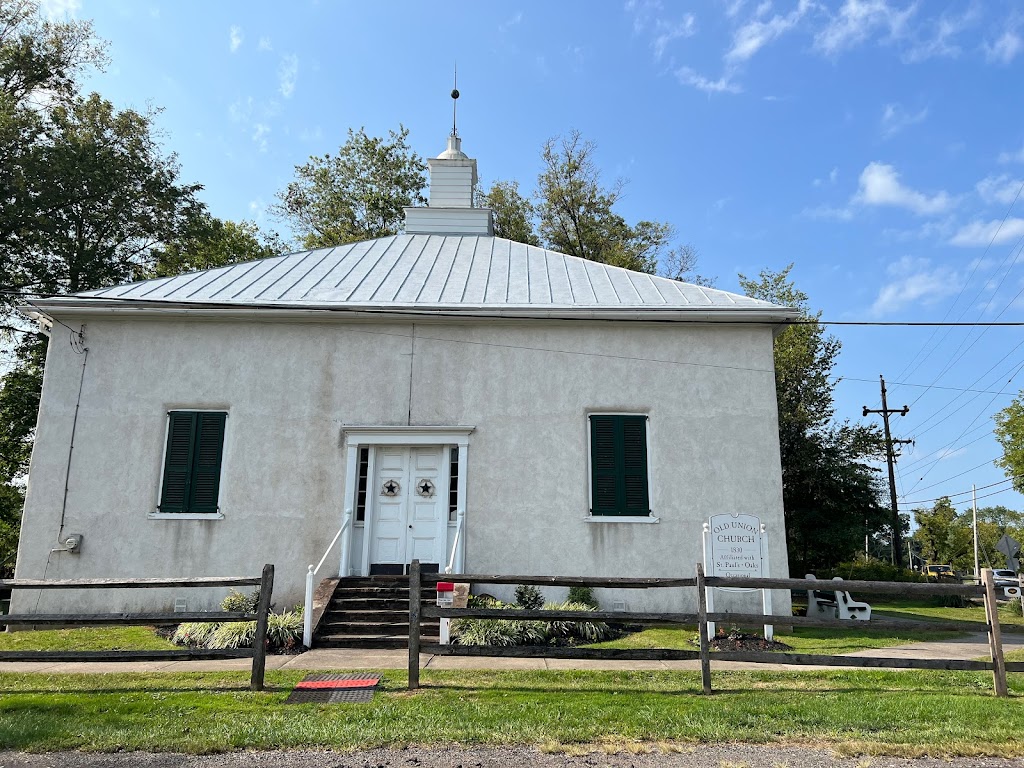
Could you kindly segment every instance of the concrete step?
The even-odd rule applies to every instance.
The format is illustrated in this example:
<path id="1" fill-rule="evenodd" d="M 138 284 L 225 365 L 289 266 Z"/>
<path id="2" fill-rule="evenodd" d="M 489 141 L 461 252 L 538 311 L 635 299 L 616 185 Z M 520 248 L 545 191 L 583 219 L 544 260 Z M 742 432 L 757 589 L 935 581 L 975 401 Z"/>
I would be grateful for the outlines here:
<path id="1" fill-rule="evenodd" d="M 409 623 L 373 623 L 332 622 L 323 627 L 322 632 L 323 636 L 332 635 L 364 635 L 387 636 L 407 636 L 409 632 Z M 425 624 L 421 626 L 425 630 L 438 630 L 439 624 L 432 626 Z"/>
<path id="2" fill-rule="evenodd" d="M 408 636 L 384 636 L 342 635 L 324 635 L 317 638 L 314 644 L 316 648 L 345 648 L 384 649 L 408 648 Z M 420 642 L 427 643 L 439 643 L 439 637 L 423 636 Z"/>

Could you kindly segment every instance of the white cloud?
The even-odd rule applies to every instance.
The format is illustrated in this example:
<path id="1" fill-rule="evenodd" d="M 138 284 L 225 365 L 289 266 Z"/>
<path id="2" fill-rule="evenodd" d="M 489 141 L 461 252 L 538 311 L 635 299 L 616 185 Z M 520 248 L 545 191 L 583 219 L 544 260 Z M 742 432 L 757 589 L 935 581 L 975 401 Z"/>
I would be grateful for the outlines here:
<path id="1" fill-rule="evenodd" d="M 262 52 L 268 52 L 273 50 L 271 38 L 267 36 L 263 36 L 259 38 L 258 45 L 258 50 Z"/>
<path id="2" fill-rule="evenodd" d="M 923 39 L 919 39 L 911 45 L 904 55 L 906 61 L 915 63 L 938 57 L 946 57 L 955 58 L 961 53 L 961 49 L 954 39 L 974 22 L 978 16 L 973 6 L 960 16 L 951 16 L 944 13 L 936 20 L 930 23 L 934 30 L 930 37 Z"/>
<path id="3" fill-rule="evenodd" d="M 1005 151 L 999 154 L 998 160 L 1000 163 L 1004 163 L 1024 162 L 1024 144 L 1019 150 L 1009 152 Z"/>
<path id="4" fill-rule="evenodd" d="M 656 34 L 652 44 L 656 59 L 662 58 L 669 43 L 673 40 L 692 37 L 697 31 L 695 14 L 688 13 L 678 22 L 671 22 L 660 19 L 656 21 Z"/>
<path id="5" fill-rule="evenodd" d="M 230 52 L 233 53 L 237 52 L 241 46 L 244 38 L 242 29 L 236 25 L 232 25 L 229 30 L 229 44 Z"/>
<path id="6" fill-rule="evenodd" d="M 949 242 L 952 245 L 964 247 L 986 247 L 992 244 L 1001 244 L 1024 236 L 1024 219 L 1018 218 L 1009 218 L 1004 221 L 1000 220 L 993 220 L 986 222 L 974 221 L 958 230 Z"/>
<path id="7" fill-rule="evenodd" d="M 936 455 L 936 461 L 948 460 L 949 459 L 966 454 L 968 450 L 967 446 L 959 448 L 948 448 L 938 451 Z"/>
<path id="8" fill-rule="evenodd" d="M 882 134 L 884 138 L 890 138 L 910 126 L 924 121 L 928 115 L 928 108 L 923 108 L 915 113 L 907 111 L 900 103 L 885 104 L 881 121 Z"/>
<path id="9" fill-rule="evenodd" d="M 897 38 L 901 36 L 907 22 L 916 10 L 916 2 L 902 9 L 890 5 L 888 0 L 846 0 L 838 13 L 831 17 L 827 25 L 819 31 L 814 40 L 814 47 L 827 55 L 836 55 L 863 42 L 878 29 L 887 31 L 890 38 Z"/>
<path id="10" fill-rule="evenodd" d="M 985 42 L 983 46 L 987 60 L 991 63 L 996 63 L 1007 66 L 1024 48 L 1024 42 L 1015 30 L 1009 28 L 993 43 Z"/>
<path id="11" fill-rule="evenodd" d="M 795 27 L 813 4 L 808 0 L 799 0 L 798 6 L 791 12 L 785 15 L 777 14 L 765 22 L 757 18 L 748 22 L 735 31 L 731 49 L 725 55 L 725 61 L 734 63 L 747 61 L 757 53 L 762 47 L 776 39 Z M 761 16 L 770 9 L 770 5 L 758 7 L 757 15 Z"/>
<path id="12" fill-rule="evenodd" d="M 839 170 L 837 166 L 831 169 L 826 178 L 815 178 L 812 183 L 814 187 L 819 187 L 827 185 L 834 185 L 838 178 Z"/>
<path id="13" fill-rule="evenodd" d="M 299 60 L 297 56 L 293 54 L 289 54 L 282 57 L 278 71 L 279 91 L 284 98 L 290 98 L 294 92 L 298 75 L 299 65 Z"/>
<path id="14" fill-rule="evenodd" d="M 268 141 L 267 137 L 271 129 L 266 123 L 256 123 L 253 127 L 252 141 L 256 144 L 259 151 L 262 152 L 266 152 L 268 148 Z"/>
<path id="15" fill-rule="evenodd" d="M 81 7 L 81 0 L 39 0 L 39 10 L 41 15 L 52 20 L 57 18 L 70 17 L 76 16 Z"/>
<path id="16" fill-rule="evenodd" d="M 875 317 L 897 312 L 915 303 L 932 304 L 947 296 L 957 292 L 960 288 L 960 282 L 955 271 L 947 267 L 941 266 L 933 267 L 928 259 L 905 256 L 887 267 L 887 278 L 871 308 L 871 312 Z"/>
<path id="17" fill-rule="evenodd" d="M 696 88 L 707 93 L 741 93 L 741 87 L 732 81 L 728 73 L 717 80 L 711 80 L 701 75 L 688 67 L 683 67 L 674 72 L 680 83 Z"/>
<path id="18" fill-rule="evenodd" d="M 1020 194 L 1024 181 L 1013 178 L 1006 174 L 998 176 L 988 176 L 976 184 L 976 190 L 983 200 L 988 203 L 999 203 L 1007 205 L 1014 203 Z"/>
<path id="19" fill-rule="evenodd" d="M 745 0 L 730 0 L 730 2 L 726 5 L 725 12 L 728 18 L 734 18 L 739 15 L 745 3 Z"/>
<path id="20" fill-rule="evenodd" d="M 866 205 L 899 207 L 907 209 L 919 215 L 931 215 L 943 212 L 951 207 L 953 202 L 950 196 L 944 191 L 929 196 L 905 186 L 900 182 L 899 175 L 892 166 L 872 161 L 861 173 L 858 191 L 854 197 L 854 202 Z"/>

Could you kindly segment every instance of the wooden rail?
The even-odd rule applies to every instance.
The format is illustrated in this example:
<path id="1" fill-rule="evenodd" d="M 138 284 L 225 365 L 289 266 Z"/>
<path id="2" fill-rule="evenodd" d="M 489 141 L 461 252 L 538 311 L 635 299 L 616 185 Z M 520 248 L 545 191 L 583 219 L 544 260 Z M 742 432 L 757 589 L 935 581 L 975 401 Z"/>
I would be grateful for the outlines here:
<path id="1" fill-rule="evenodd" d="M 252 658 L 251 690 L 264 689 L 267 626 L 274 580 L 274 565 L 266 564 L 260 577 L 206 577 L 171 579 L 154 578 L 58 580 L 46 581 L 27 579 L 0 580 L 0 587 L 15 589 L 114 589 L 137 588 L 204 588 L 228 586 L 260 586 L 260 600 L 255 612 L 220 611 L 168 613 L 164 612 L 144 613 L 131 612 L 96 614 L 13 614 L 2 617 L 3 623 L 9 625 L 41 625 L 56 624 L 64 626 L 127 625 L 161 625 L 191 622 L 256 621 L 256 632 L 252 649 L 189 649 L 162 651 L 0 651 L 0 661 L 169 661 L 235 658 Z"/>
<path id="2" fill-rule="evenodd" d="M 622 578 L 453 574 L 422 573 L 419 562 L 413 561 L 409 575 L 410 597 L 409 689 L 419 688 L 420 653 L 448 656 L 623 660 L 700 660 L 703 693 L 711 694 L 711 661 L 718 661 L 871 668 L 992 671 L 996 696 L 1007 696 L 1006 672 L 1024 672 L 1024 662 L 1008 663 L 1004 662 L 992 570 L 984 570 L 981 585 L 855 581 L 837 582 L 807 579 L 705 577 L 702 564 L 696 564 L 696 578 Z M 984 598 L 987 624 L 959 620 L 921 621 L 902 619 L 845 620 L 811 616 L 775 617 L 778 622 L 798 626 L 852 629 L 883 629 L 987 630 L 991 660 L 870 657 L 764 652 L 711 652 L 707 630 L 708 622 L 763 624 L 767 618 L 761 614 L 712 612 L 707 611 L 706 589 L 728 587 L 798 590 L 833 590 L 838 588 L 870 594 L 955 595 Z M 698 625 L 698 650 L 650 649 L 614 649 L 546 646 L 517 646 L 509 647 L 421 644 L 421 620 L 425 618 L 474 618 L 553 621 L 610 621 L 624 623 L 675 625 Z M 642 589 L 688 587 L 697 589 L 697 613 L 539 610 L 479 608 L 446 608 L 422 605 L 423 585 L 440 581 L 485 584 L 526 584 L 542 586 L 580 586 Z"/>

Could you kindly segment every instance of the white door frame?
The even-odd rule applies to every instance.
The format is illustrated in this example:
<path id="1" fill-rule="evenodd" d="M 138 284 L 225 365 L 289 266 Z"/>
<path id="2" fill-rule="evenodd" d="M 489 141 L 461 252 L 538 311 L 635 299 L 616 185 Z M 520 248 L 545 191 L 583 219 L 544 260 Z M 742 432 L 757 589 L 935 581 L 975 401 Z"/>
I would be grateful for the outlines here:
<path id="1" fill-rule="evenodd" d="M 476 428 L 472 426 L 350 426 L 342 429 L 346 454 L 343 515 L 342 523 L 343 529 L 340 546 L 339 576 L 351 576 L 351 560 L 352 530 L 355 523 L 354 511 L 356 506 L 358 459 L 359 449 L 364 446 L 431 446 L 452 445 L 458 448 L 457 522 L 462 529 L 455 558 L 456 572 L 461 572 L 464 564 L 464 544 L 465 538 L 464 521 L 466 506 L 466 475 L 468 454 L 469 436 Z M 372 523 L 371 517 L 373 505 L 368 503 L 366 507 L 366 526 L 364 530 L 361 576 L 369 574 L 369 542 Z M 441 563 L 442 568 L 448 563 Z"/>

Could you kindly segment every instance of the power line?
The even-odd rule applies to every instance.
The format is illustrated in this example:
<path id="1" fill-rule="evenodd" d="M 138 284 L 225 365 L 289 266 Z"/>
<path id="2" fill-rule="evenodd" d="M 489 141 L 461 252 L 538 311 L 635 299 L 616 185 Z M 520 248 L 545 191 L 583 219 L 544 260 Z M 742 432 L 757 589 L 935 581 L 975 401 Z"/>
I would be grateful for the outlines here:
<path id="1" fill-rule="evenodd" d="M 904 382 L 889 382 L 893 386 L 901 386 L 919 388 L 928 388 L 964 392 L 973 392 L 983 394 L 1016 395 L 1018 391 L 1002 391 L 984 390 L 936 385 L 932 385 Z M 876 384 L 875 380 L 847 376 L 843 375 L 836 379 L 836 384 L 846 381 L 860 382 Z"/>
<path id="2" fill-rule="evenodd" d="M 999 457 L 995 457 L 989 460 L 949 477 L 925 487 L 918 489 L 923 491 L 943 484 L 953 479 L 957 478 L 986 466 L 996 461 Z M 901 498 L 906 495 L 905 494 L 901 494 Z"/>
<path id="3" fill-rule="evenodd" d="M 945 499 L 950 499 L 954 495 L 962 495 L 971 493 L 971 491 L 965 491 L 957 494 L 950 494 L 932 499 L 905 501 L 904 503 L 908 505 L 916 505 L 928 503 L 933 503 Z M 1001 494 L 1006 492 L 1015 490 L 1013 487 L 1001 489 L 978 497 L 976 498 L 985 498 Z M 1022 476 L 1018 475 L 988 486 L 983 487 L 991 487 L 1011 481 Z"/>

